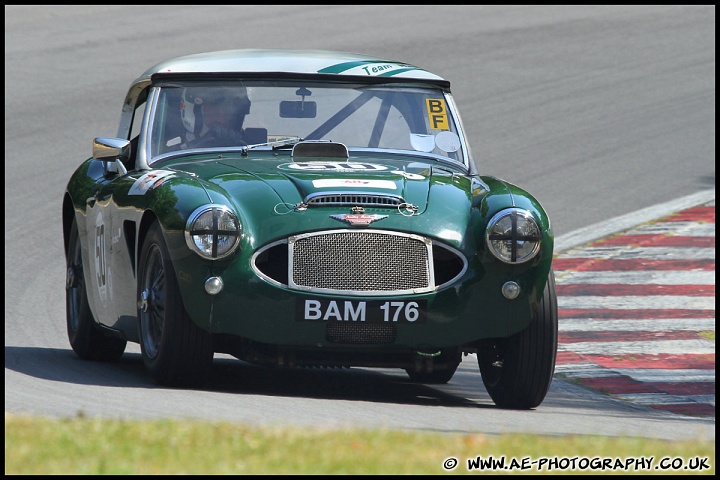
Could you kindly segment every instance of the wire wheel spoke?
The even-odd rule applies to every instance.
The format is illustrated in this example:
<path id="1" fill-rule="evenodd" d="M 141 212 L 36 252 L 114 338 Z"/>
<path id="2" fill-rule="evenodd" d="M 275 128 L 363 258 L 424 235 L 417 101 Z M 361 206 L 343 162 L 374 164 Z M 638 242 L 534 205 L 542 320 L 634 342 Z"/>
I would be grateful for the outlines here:
<path id="1" fill-rule="evenodd" d="M 145 311 L 141 312 L 142 318 L 143 336 L 144 346 L 149 356 L 153 357 L 157 354 L 162 337 L 165 319 L 165 272 L 164 272 L 162 255 L 158 247 L 154 245 L 148 257 L 147 266 L 143 291 L 147 294 Z"/>

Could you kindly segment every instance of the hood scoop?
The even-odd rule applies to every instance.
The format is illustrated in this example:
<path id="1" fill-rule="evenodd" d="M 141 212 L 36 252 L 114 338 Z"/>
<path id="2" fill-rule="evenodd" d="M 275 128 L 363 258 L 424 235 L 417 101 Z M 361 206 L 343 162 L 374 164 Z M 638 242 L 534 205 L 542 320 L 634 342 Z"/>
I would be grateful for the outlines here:
<path id="1" fill-rule="evenodd" d="M 368 193 L 360 192 L 323 192 L 308 195 L 305 199 L 303 203 L 309 207 L 316 206 L 343 206 L 373 208 L 396 208 L 406 203 L 402 197 L 394 195 Z"/>
<path id="2" fill-rule="evenodd" d="M 315 158 L 320 157 L 326 158 L 328 157 L 349 159 L 349 154 L 347 146 L 339 142 L 321 141 L 304 141 L 294 144 L 292 151 L 292 156 L 294 159 L 311 157 Z"/>

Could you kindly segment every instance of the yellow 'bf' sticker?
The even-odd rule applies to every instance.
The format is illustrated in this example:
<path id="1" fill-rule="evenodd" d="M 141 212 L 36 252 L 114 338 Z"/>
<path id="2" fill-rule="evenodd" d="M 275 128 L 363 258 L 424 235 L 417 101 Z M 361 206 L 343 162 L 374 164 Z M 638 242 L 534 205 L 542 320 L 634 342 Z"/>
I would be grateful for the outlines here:
<path id="1" fill-rule="evenodd" d="M 434 130 L 449 130 L 449 125 L 446 106 L 444 99 L 439 99 L 427 98 L 426 101 L 428 116 L 430 124 L 430 128 Z"/>

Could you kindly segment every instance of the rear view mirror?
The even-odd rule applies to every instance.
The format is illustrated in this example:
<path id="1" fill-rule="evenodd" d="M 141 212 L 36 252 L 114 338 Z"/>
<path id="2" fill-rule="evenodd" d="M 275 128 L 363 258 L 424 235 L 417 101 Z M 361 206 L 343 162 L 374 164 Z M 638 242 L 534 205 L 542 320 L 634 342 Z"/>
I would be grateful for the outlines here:
<path id="1" fill-rule="evenodd" d="M 315 118 L 317 113 L 317 106 L 316 102 L 308 101 L 280 101 L 280 118 Z"/>

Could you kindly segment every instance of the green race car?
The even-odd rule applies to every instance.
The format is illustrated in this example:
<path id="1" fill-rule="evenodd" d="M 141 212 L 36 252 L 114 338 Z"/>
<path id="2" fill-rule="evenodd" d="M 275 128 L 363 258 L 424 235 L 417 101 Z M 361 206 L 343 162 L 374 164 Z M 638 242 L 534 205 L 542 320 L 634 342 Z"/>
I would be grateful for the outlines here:
<path id="1" fill-rule="evenodd" d="M 298 50 L 231 50 L 178 57 L 152 67 L 132 83 L 122 105 L 117 138 L 96 137 L 92 157 L 81 163 L 68 182 L 62 205 L 64 243 L 67 262 L 67 328 L 71 347 L 81 359 L 117 360 L 129 341 L 139 343 L 146 368 L 159 385 L 199 388 L 211 369 L 214 353 L 225 353 L 251 363 L 281 367 L 375 367 L 404 369 L 412 381 L 443 384 L 452 378 L 464 354 L 476 355 L 483 382 L 496 405 L 503 408 L 530 409 L 542 404 L 552 379 L 557 348 L 557 303 L 552 269 L 553 239 L 549 218 L 537 200 L 516 185 L 477 172 L 448 81 L 413 65 L 350 53 Z"/>

